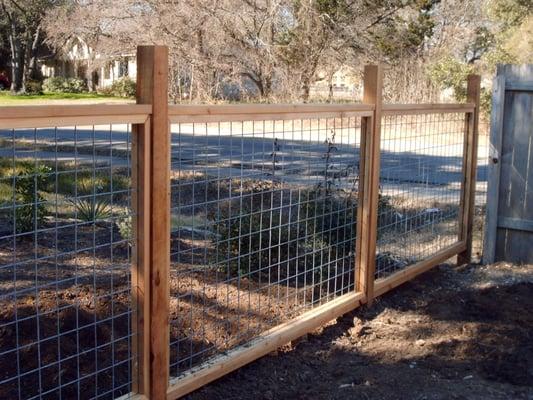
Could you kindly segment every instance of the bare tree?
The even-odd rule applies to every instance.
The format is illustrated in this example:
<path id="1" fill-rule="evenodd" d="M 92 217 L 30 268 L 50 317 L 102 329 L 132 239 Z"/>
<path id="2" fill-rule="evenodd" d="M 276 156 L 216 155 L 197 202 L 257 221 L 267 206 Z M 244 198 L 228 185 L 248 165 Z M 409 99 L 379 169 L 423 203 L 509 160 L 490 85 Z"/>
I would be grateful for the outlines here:
<path id="1" fill-rule="evenodd" d="M 118 0 L 111 2 L 104 0 L 74 0 L 66 7 L 55 10 L 47 19 L 47 33 L 50 42 L 59 47 L 72 37 L 81 37 L 94 51 L 90 64 L 92 68 L 110 57 L 134 51 L 136 44 L 166 44 L 170 50 L 170 62 L 171 98 L 175 101 L 210 101 L 254 95 L 264 101 L 309 99 L 311 86 L 317 79 L 318 71 L 326 71 L 330 77 L 344 64 L 358 69 L 364 62 L 373 61 L 385 62 L 402 77 L 423 73 L 425 63 L 442 46 L 452 46 L 450 37 L 463 20 L 450 14 L 453 9 L 436 0 L 382 0 L 371 2 L 359 0 Z M 483 0 L 465 0 L 472 3 Z M 470 12 L 462 7 L 462 13 Z"/>

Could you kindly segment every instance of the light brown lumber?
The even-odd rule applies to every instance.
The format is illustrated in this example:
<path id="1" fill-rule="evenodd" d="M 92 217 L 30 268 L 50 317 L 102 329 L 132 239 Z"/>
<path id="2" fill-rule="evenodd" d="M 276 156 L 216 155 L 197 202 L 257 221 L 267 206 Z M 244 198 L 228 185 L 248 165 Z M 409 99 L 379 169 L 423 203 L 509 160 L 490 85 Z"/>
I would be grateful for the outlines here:
<path id="1" fill-rule="evenodd" d="M 450 113 L 463 113 L 472 112 L 475 108 L 475 103 L 429 103 L 427 104 L 384 104 L 382 110 L 382 115 L 386 116 L 395 115 L 410 115 L 427 114 Z"/>
<path id="2" fill-rule="evenodd" d="M 132 392 L 137 393 L 148 393 L 150 385 L 150 328 L 149 324 L 150 306 L 150 249 L 151 179 L 150 171 L 151 167 L 151 143 L 150 136 L 151 130 L 149 120 L 145 124 L 132 126 L 132 198 L 133 212 L 132 225 L 135 229 L 132 259 L 132 330 Z"/>
<path id="3" fill-rule="evenodd" d="M 372 111 L 317 111 L 315 112 L 285 113 L 253 113 L 255 112 L 234 114 L 227 113 L 217 114 L 182 114 L 169 116 L 171 123 L 199 123 L 245 121 L 262 121 L 303 120 L 325 118 L 339 118 L 362 117 L 372 115 Z"/>
<path id="4" fill-rule="evenodd" d="M 166 398 L 169 374 L 169 298 L 170 234 L 170 140 L 168 116 L 168 49 L 163 46 L 140 46 L 137 50 L 138 74 L 137 97 L 138 103 L 151 103 L 153 110 L 150 127 L 150 170 L 149 177 L 150 185 L 142 190 L 149 190 L 151 196 L 149 213 L 150 231 L 150 288 L 149 315 L 145 316 L 145 322 L 149 327 L 150 362 L 149 367 L 149 388 L 144 393 L 152 400 L 160 400 Z"/>
<path id="5" fill-rule="evenodd" d="M 360 197 L 362 209 L 357 212 L 362 217 L 358 222 L 361 226 L 358 239 L 361 243 L 356 247 L 360 254 L 356 257 L 359 261 L 358 270 L 358 277 L 356 285 L 356 290 L 364 291 L 367 302 L 371 303 L 374 296 L 375 260 L 377 233 L 377 224 L 380 166 L 380 149 L 382 106 L 383 74 L 381 66 L 373 65 L 367 65 L 364 71 L 364 92 L 363 103 L 374 105 L 374 114 L 371 120 L 370 129 L 361 129 L 366 132 L 362 149 L 364 161 L 363 182 L 363 193 Z"/>
<path id="6" fill-rule="evenodd" d="M 477 168 L 479 111 L 480 101 L 480 87 L 481 77 L 478 75 L 469 75 L 467 83 L 467 101 L 476 104 L 475 110 L 471 113 L 467 114 L 467 119 L 465 139 L 466 143 L 466 150 L 463 161 L 466 168 L 464 168 L 464 182 L 462 189 L 460 223 L 460 235 L 459 239 L 466 243 L 466 249 L 458 255 L 457 261 L 458 265 L 466 264 L 471 262 L 472 254 L 473 224 L 475 209 L 476 180 Z"/>
<path id="7" fill-rule="evenodd" d="M 27 118 L 23 117 L 11 118 L 4 118 L 0 119 L 0 129 L 24 129 L 43 128 L 66 127 L 74 126 L 78 127 L 83 126 L 107 125 L 114 124 L 142 124 L 148 119 L 148 114 L 126 114 L 122 115 L 105 115 L 83 116 L 49 117 L 45 117 Z"/>
<path id="8" fill-rule="evenodd" d="M 66 104 L 64 105 L 46 105 L 24 106 L 0 106 L 0 120 L 14 118 L 44 118 L 67 117 L 100 116 L 121 115 L 146 115 L 152 112 L 151 104 L 90 104 L 70 105 Z"/>
<path id="9" fill-rule="evenodd" d="M 373 107 L 368 104 L 358 104 L 355 103 L 351 104 L 249 104 L 227 105 L 173 105 L 169 107 L 169 115 L 213 115 L 236 114 L 273 114 L 298 113 L 337 112 L 345 112 L 372 111 Z"/>

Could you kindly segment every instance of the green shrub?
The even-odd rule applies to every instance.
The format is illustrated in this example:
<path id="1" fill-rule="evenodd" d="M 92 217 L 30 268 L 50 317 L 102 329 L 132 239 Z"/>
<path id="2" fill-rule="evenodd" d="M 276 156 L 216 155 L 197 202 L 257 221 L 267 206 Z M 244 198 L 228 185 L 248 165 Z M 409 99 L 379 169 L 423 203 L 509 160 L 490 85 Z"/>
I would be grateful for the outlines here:
<path id="1" fill-rule="evenodd" d="M 219 205 L 219 210 L 208 216 L 213 220 L 214 230 L 218 238 L 215 262 L 225 269 L 227 264 L 229 276 L 236 276 L 259 270 L 273 264 L 284 261 L 288 257 L 289 249 L 281 247 L 288 242 L 290 235 L 293 239 L 299 237 L 297 224 L 288 220 L 289 209 L 285 207 L 276 207 L 271 211 L 270 201 L 274 198 L 269 191 L 253 194 L 251 204 L 241 204 L 239 200 L 227 201 Z"/>
<path id="2" fill-rule="evenodd" d="M 42 94 L 43 90 L 42 85 L 43 85 L 41 81 L 37 80 L 27 80 L 25 84 L 25 89 L 27 94 Z"/>
<path id="3" fill-rule="evenodd" d="M 122 239 L 126 240 L 131 239 L 133 238 L 132 221 L 132 217 L 131 215 L 127 215 L 122 218 L 116 222 L 118 229 Z"/>
<path id="4" fill-rule="evenodd" d="M 313 273 L 327 274 L 329 268 L 335 268 L 335 263 L 324 269 L 313 269 L 323 264 L 324 260 L 341 258 L 338 254 L 348 255 L 355 244 L 346 239 L 352 237 L 355 227 L 356 200 L 337 192 L 326 196 L 321 189 L 313 188 L 298 193 L 294 191 L 266 190 L 255 192 L 245 202 L 238 199 L 227 201 L 221 204 L 216 211 L 207 216 L 213 221 L 214 232 L 217 236 L 215 257 L 214 261 L 221 266 L 230 277 L 247 275 L 256 280 L 269 275 L 271 279 L 275 280 L 296 277 L 292 279 L 311 279 Z"/>
<path id="5" fill-rule="evenodd" d="M 0 206 L 9 205 L 7 204 L 12 204 L 13 200 L 13 196 L 12 185 L 10 184 L 4 183 L 0 183 Z"/>
<path id="6" fill-rule="evenodd" d="M 136 93 L 136 82 L 130 78 L 124 77 L 113 82 L 111 86 L 103 89 L 100 91 L 104 94 L 117 97 L 124 97 L 126 98 L 135 97 Z"/>
<path id="7" fill-rule="evenodd" d="M 456 101 L 465 103 L 467 95 L 467 81 L 468 75 L 473 74 L 477 72 L 476 67 L 472 64 L 468 64 L 457 60 L 450 56 L 447 56 L 430 65 L 427 72 L 430 80 L 442 89 L 452 89 Z M 480 107 L 484 116 L 490 115 L 491 105 L 491 91 L 486 88 L 481 88 L 480 101 Z"/>
<path id="8" fill-rule="evenodd" d="M 85 81 L 81 79 L 77 78 L 52 77 L 45 79 L 42 85 L 42 89 L 46 92 L 65 93 L 81 93 L 87 91 L 87 86 Z"/>
<path id="9" fill-rule="evenodd" d="M 52 169 L 47 166 L 36 167 L 35 165 L 28 163 L 24 163 L 15 180 L 15 191 L 17 203 L 21 205 L 16 207 L 15 215 L 16 221 L 16 230 L 18 233 L 31 231 L 43 223 L 47 213 L 46 207 L 42 203 L 44 199 L 38 191 L 47 184 L 48 176 Z"/>
<path id="10" fill-rule="evenodd" d="M 258 278 L 268 272 L 278 274 L 272 278 L 276 280 L 298 276 L 296 279 L 307 279 L 318 273 L 321 283 L 336 266 L 336 262 L 328 263 L 324 260 L 340 260 L 353 253 L 354 241 L 348 239 L 353 237 L 356 227 L 357 194 L 354 186 L 349 190 L 343 188 L 344 179 L 352 174 L 354 166 L 350 165 L 339 166 L 337 158 L 339 151 L 335 141 L 335 133 L 334 130 L 324 143 L 323 161 L 321 170 L 322 180 L 309 189 L 294 190 L 282 189 L 275 177 L 281 144 L 275 138 L 271 155 L 273 181 L 270 187 L 259 182 L 252 185 L 252 192 L 243 199 L 236 199 L 220 204 L 217 213 L 207 217 L 212 218 L 217 238 L 216 262 L 222 266 L 227 266 L 229 275 L 242 275 L 246 273 Z"/>

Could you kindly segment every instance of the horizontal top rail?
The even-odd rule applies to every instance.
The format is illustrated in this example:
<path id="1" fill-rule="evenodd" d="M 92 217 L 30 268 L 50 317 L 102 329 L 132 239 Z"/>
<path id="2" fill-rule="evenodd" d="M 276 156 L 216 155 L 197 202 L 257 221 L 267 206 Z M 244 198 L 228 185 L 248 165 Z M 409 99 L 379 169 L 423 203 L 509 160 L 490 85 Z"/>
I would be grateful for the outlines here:
<path id="1" fill-rule="evenodd" d="M 475 111 L 475 103 L 430 103 L 428 104 L 384 104 L 382 108 L 382 115 L 410 115 L 425 114 L 448 113 L 467 113 Z"/>
<path id="2" fill-rule="evenodd" d="M 93 125 L 121 123 L 144 123 L 152 112 L 152 105 L 124 104 L 99 104 L 95 105 L 87 104 L 85 105 L 50 105 L 28 106 L 12 106 L 0 107 L 0 129 L 34 128 L 47 127 Z"/>
<path id="3" fill-rule="evenodd" d="M 237 105 L 169 105 L 169 122 L 218 122 L 268 120 L 277 120 L 323 118 L 368 117 L 372 116 L 375 106 L 371 104 L 241 104 Z M 152 105 L 132 104 L 98 104 L 96 105 L 50 105 L 28 106 L 12 106 L 0 107 L 0 129 L 7 129 L 91 125 L 122 123 L 144 123 L 152 111 Z M 410 115 L 440 113 L 466 113 L 473 112 L 476 107 L 473 103 L 443 103 L 439 104 L 383 104 L 382 115 Z"/>
<path id="4" fill-rule="evenodd" d="M 293 113 L 331 112 L 373 111 L 375 106 L 368 104 L 239 104 L 235 105 L 169 105 L 169 115 L 203 115 L 245 114 L 249 113 L 264 114 Z"/>
<path id="5" fill-rule="evenodd" d="M 271 120 L 304 119 L 322 117 L 336 117 L 371 116 L 374 109 L 374 105 L 364 104 L 241 104 L 239 105 L 173 105 L 169 106 L 169 117 L 171 122 L 221 122 L 238 121 Z"/>

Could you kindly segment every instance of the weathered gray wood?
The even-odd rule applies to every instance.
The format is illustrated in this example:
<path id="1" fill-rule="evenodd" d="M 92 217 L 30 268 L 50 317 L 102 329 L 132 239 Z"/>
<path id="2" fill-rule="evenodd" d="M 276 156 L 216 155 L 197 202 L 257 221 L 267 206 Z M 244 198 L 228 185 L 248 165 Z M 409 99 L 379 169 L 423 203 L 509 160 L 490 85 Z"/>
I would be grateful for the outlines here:
<path id="1" fill-rule="evenodd" d="M 501 161 L 500 163 L 502 143 L 503 118 L 505 95 L 505 76 L 496 76 L 493 82 L 492 104 L 490 136 L 489 161 L 488 174 L 487 201 L 486 212 L 485 235 L 483 254 L 483 263 L 494 263 L 498 215 L 498 195 L 500 180 Z"/>
<path id="2" fill-rule="evenodd" d="M 487 201 L 487 220 L 484 251 L 484 262 L 488 263 L 500 260 L 529 263 L 533 262 L 533 234 L 530 223 L 533 219 L 533 65 L 516 66 L 506 65 L 498 67 L 497 80 L 504 80 L 503 111 L 494 108 L 491 123 L 491 156 L 500 154 L 498 164 L 491 163 L 489 170 L 489 185 Z M 497 100 L 495 91 L 492 104 L 502 102 L 500 92 Z M 500 143 L 500 151 L 497 150 Z"/>
<path id="3" fill-rule="evenodd" d="M 523 231 L 529 232 L 533 232 L 533 220 L 528 220 L 516 218 L 502 217 L 498 217 L 498 227 L 507 229 Z"/>
<path id="4" fill-rule="evenodd" d="M 533 91 L 533 81 L 526 81 L 522 82 L 518 81 L 510 81 L 506 82 L 506 88 L 507 90 L 518 91 Z"/>

